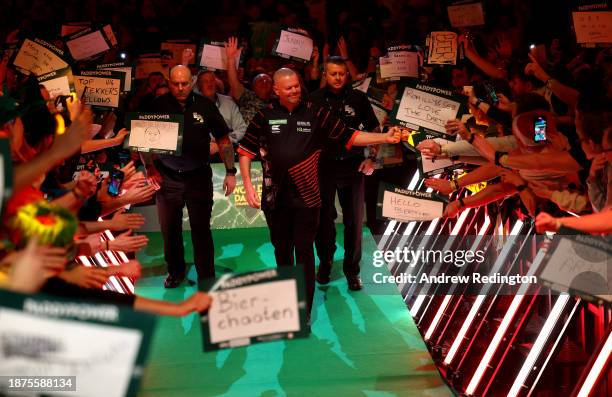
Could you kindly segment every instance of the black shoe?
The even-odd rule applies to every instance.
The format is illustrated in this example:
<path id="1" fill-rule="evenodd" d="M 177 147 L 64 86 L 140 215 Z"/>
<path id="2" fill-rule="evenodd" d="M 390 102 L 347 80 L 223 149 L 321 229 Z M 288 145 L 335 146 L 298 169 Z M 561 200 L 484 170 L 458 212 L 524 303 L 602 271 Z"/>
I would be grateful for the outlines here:
<path id="1" fill-rule="evenodd" d="M 358 275 L 348 278 L 347 277 L 347 281 L 349 290 L 354 291 L 358 291 L 362 289 L 363 288 L 363 284 L 361 279 L 359 275 Z"/>
<path id="2" fill-rule="evenodd" d="M 168 275 L 164 283 L 164 287 L 167 289 L 177 288 L 185 279 L 185 277 L 184 276 L 180 278 L 170 275 Z"/>
<path id="3" fill-rule="evenodd" d="M 330 281 L 330 270 L 322 270 L 322 268 L 320 264 L 316 276 L 316 280 L 319 284 L 324 285 L 328 284 Z"/>

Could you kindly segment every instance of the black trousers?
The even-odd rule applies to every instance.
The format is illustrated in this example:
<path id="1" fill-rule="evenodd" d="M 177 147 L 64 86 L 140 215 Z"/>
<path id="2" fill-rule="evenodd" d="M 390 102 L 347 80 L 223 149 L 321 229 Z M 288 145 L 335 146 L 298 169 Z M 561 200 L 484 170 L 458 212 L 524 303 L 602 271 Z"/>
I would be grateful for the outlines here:
<path id="1" fill-rule="evenodd" d="M 313 244 L 317 230 L 319 219 L 319 208 L 307 208 L 281 207 L 271 210 L 264 210 L 265 217 L 269 228 L 271 241 L 274 247 L 277 266 L 292 266 L 296 263 L 303 266 L 307 297 L 308 312 L 310 312 L 314 295 L 315 279 L 314 253 Z"/>
<path id="2" fill-rule="evenodd" d="M 178 172 L 161 165 L 157 166 L 162 176 L 161 188 L 156 194 L 158 214 L 164 244 L 164 254 L 165 260 L 168 265 L 168 272 L 171 276 L 182 278 L 186 272 L 182 231 L 183 213 L 183 208 L 186 204 L 188 210 L 195 266 L 199 278 L 209 278 L 215 276 L 214 261 L 214 247 L 210 227 L 210 223 L 213 199 L 212 171 L 209 164 L 194 171 Z"/>
<path id="3" fill-rule="evenodd" d="M 337 216 L 335 205 L 335 198 L 337 193 L 342 210 L 344 229 L 344 247 L 345 253 L 343 263 L 343 269 L 345 276 L 349 278 L 359 275 L 360 271 L 360 263 L 362 256 L 362 231 L 364 211 L 364 175 L 357 170 L 361 162 L 361 158 L 342 160 L 322 160 L 321 167 L 321 194 L 322 204 L 319 227 L 316 239 L 317 254 L 320 261 L 320 271 L 329 272 L 336 248 L 336 237 L 335 220 Z"/>

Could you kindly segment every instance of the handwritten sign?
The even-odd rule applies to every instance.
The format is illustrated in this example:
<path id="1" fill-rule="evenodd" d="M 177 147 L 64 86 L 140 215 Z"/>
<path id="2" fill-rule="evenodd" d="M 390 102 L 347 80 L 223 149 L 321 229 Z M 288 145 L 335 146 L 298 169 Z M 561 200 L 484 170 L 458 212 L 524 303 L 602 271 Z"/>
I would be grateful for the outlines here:
<path id="1" fill-rule="evenodd" d="M 86 22 L 76 22 L 72 23 L 67 23 L 62 25 L 60 35 L 61 37 L 68 36 L 86 29 L 90 27 L 92 23 Z"/>
<path id="2" fill-rule="evenodd" d="M 459 27 L 480 26 L 485 24 L 485 21 L 482 3 L 478 2 L 477 3 L 449 6 L 448 5 L 447 10 L 451 26 L 455 27 Z"/>
<path id="3" fill-rule="evenodd" d="M 378 211 L 379 217 L 396 220 L 401 222 L 414 221 L 427 221 L 442 217 L 446 203 L 443 199 L 432 193 L 412 191 L 386 184 L 381 184 L 379 190 Z"/>
<path id="4" fill-rule="evenodd" d="M 394 107 L 391 113 L 391 117 L 392 123 L 403 125 L 414 130 L 425 131 L 436 134 L 441 137 L 446 137 L 444 126 L 448 120 L 455 119 L 460 111 L 464 107 L 463 103 L 464 99 L 455 95 L 449 90 L 421 84 L 417 84 L 413 86 L 406 86 L 400 99 L 396 99 Z"/>
<path id="5" fill-rule="evenodd" d="M 448 64 L 455 65 L 457 60 L 457 34 L 453 32 L 431 32 L 429 39 L 428 64 L 441 64 L 445 65 Z"/>
<path id="6" fill-rule="evenodd" d="M 313 51 L 313 39 L 307 36 L 285 30 L 281 30 L 280 36 L 276 43 L 272 52 L 275 55 L 285 58 L 291 59 L 302 62 L 309 62 Z"/>
<path id="7" fill-rule="evenodd" d="M 137 61 L 136 68 L 135 79 L 147 79 L 149 75 L 154 72 L 161 72 L 167 80 L 169 77 L 169 68 L 168 63 L 163 61 L 160 55 L 153 56 L 150 55 L 140 56 Z"/>
<path id="8" fill-rule="evenodd" d="M 591 12 L 573 12 L 572 14 L 577 43 L 591 44 L 604 43 L 612 43 L 612 11 L 595 11 Z"/>
<path id="9" fill-rule="evenodd" d="M 78 97 L 82 99 L 87 104 L 94 106 L 111 107 L 115 108 L 119 106 L 119 100 L 123 87 L 125 79 L 125 73 L 121 72 L 106 70 L 97 70 L 93 71 L 81 71 L 79 75 L 74 76 L 75 89 Z"/>
<path id="10" fill-rule="evenodd" d="M 173 114 L 133 113 L 128 113 L 127 117 L 130 133 L 126 146 L 131 150 L 143 152 L 147 152 L 179 155 L 181 153 L 184 119 L 183 115 Z"/>
<path id="11" fill-rule="evenodd" d="M 227 58 L 226 51 L 224 47 L 220 45 L 210 44 L 203 44 L 201 51 L 200 62 L 200 66 L 210 70 L 227 70 Z M 238 67 L 241 55 L 241 51 L 235 56 L 235 63 L 237 69 Z"/>
<path id="12" fill-rule="evenodd" d="M 570 229 L 562 229 L 556 234 L 548 251 L 540 278 L 556 290 L 564 292 L 583 294 L 589 296 L 612 302 L 612 276 L 611 269 L 612 241 L 609 236 L 594 236 L 584 235 Z"/>
<path id="13" fill-rule="evenodd" d="M 96 65 L 96 70 L 108 70 L 121 72 L 125 73 L 124 92 L 128 92 L 131 91 L 132 80 L 133 76 L 133 66 L 128 64 L 125 62 L 118 62 L 106 64 Z"/>
<path id="14" fill-rule="evenodd" d="M 73 78 L 71 68 L 67 68 L 60 70 L 54 71 L 41 76 L 37 77 L 38 82 L 44 86 L 47 90 L 51 98 L 64 95 L 69 95 L 73 91 L 72 87 L 72 82 Z"/>
<path id="15" fill-rule="evenodd" d="M 418 164 L 420 172 L 425 176 L 429 176 L 438 174 L 442 172 L 458 168 L 464 165 L 459 162 L 453 160 L 449 158 L 438 158 L 432 159 L 421 155 L 417 159 Z M 440 145 L 444 145 L 450 143 L 450 141 L 445 139 L 439 138 L 433 138 L 434 141 Z"/>
<path id="16" fill-rule="evenodd" d="M 386 57 L 379 57 L 380 73 L 382 79 L 389 79 L 407 77 L 417 78 L 419 74 L 419 61 L 417 52 L 407 51 L 389 51 Z"/>
<path id="17" fill-rule="evenodd" d="M 168 41 L 166 42 L 162 42 L 161 47 L 162 56 L 163 55 L 168 57 L 168 64 L 170 68 L 178 64 L 183 64 L 183 51 L 187 50 L 191 50 L 193 57 L 189 60 L 188 64 L 192 64 L 195 63 L 196 45 L 192 43 L 184 41 Z"/>
<path id="18" fill-rule="evenodd" d="M 24 295 L 0 290 L 0 338 L 2 345 L 0 352 L 0 373 L 21 376 L 76 376 L 76 389 L 79 395 L 97 397 L 136 396 L 156 320 L 154 316 L 113 305 L 74 301 L 44 295 Z M 5 391 L 5 385 L 0 386 Z"/>
<path id="19" fill-rule="evenodd" d="M 25 39 L 15 56 L 12 64 L 26 74 L 33 73 L 38 76 L 43 75 L 50 72 L 68 67 L 68 63 L 64 60 L 65 56 L 64 51 L 45 41 L 40 39 Z"/>
<path id="20" fill-rule="evenodd" d="M 68 38 L 65 45 L 67 46 L 73 59 L 78 60 L 82 60 L 89 59 L 104 52 L 108 51 L 111 47 L 101 30 L 98 30 L 91 32 L 91 28 L 78 32 Z"/>
<path id="21" fill-rule="evenodd" d="M 302 267 L 298 266 L 277 268 L 251 273 L 227 275 L 218 280 L 210 279 L 204 281 L 199 288 L 210 291 L 214 301 L 207 314 L 202 317 L 202 328 L 205 351 L 248 345 L 253 343 L 308 336 L 305 315 L 306 304 Z"/>

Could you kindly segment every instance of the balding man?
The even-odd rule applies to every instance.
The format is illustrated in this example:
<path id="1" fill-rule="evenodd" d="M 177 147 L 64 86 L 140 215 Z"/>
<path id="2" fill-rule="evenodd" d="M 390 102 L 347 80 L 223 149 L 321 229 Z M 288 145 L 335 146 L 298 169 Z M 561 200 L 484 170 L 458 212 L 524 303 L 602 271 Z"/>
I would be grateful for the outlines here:
<path id="1" fill-rule="evenodd" d="M 362 146 L 384 143 L 399 143 L 399 131 L 394 128 L 385 134 L 360 132 L 349 128 L 327 108 L 316 105 L 309 101 L 302 102 L 299 78 L 294 71 L 283 67 L 274 74 L 274 92 L 279 98 L 254 116 L 238 149 L 241 170 L 248 202 L 251 207 L 260 208 L 260 201 L 250 179 L 250 162 L 260 154 L 264 173 L 262 205 L 275 251 L 277 266 L 293 266 L 295 260 L 304 267 L 309 313 L 312 303 L 315 276 L 313 244 L 317 230 L 321 203 L 319 183 L 319 158 L 323 149 Z"/>
<path id="2" fill-rule="evenodd" d="M 257 112 L 269 104 L 272 96 L 272 92 L 273 80 L 266 74 L 259 74 L 255 76 L 252 82 L 252 91 L 244 87 L 238 78 L 237 69 L 235 58 L 238 53 L 237 38 L 231 37 L 225 47 L 227 56 L 226 55 L 227 64 L 228 80 L 230 87 L 230 93 L 236 102 L 245 121 L 248 124 Z"/>
<path id="3" fill-rule="evenodd" d="M 183 207 L 187 206 L 191 230 L 195 266 L 199 278 L 215 277 L 214 262 L 214 249 L 210 227 L 210 220 L 213 202 L 212 173 L 209 162 L 210 133 L 214 136 L 220 148 L 220 153 L 226 168 L 226 176 L 224 182 L 225 195 L 231 194 L 235 186 L 235 173 L 233 148 L 228 135 L 229 129 L 213 101 L 192 92 L 193 85 L 191 72 L 186 66 L 178 65 L 171 69 L 169 83 L 170 93 L 161 96 L 153 102 L 152 109 L 154 113 L 179 114 L 184 116 L 182 151 L 181 156 L 159 155 L 152 162 L 150 156 L 146 160 L 148 176 L 158 181 L 161 187 L 156 196 L 160 224 L 164 242 L 164 253 L 168 268 L 168 276 L 165 282 L 165 288 L 174 288 L 180 285 L 186 276 L 182 231 L 182 221 Z"/>

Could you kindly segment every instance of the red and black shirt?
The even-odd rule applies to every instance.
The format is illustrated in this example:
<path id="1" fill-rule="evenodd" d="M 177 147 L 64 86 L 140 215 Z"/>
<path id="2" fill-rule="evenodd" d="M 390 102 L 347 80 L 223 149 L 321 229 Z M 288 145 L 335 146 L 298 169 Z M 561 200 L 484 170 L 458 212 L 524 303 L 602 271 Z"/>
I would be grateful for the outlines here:
<path id="1" fill-rule="evenodd" d="M 263 209 L 272 209 L 279 206 L 302 207 L 320 207 L 321 203 L 319 185 L 319 160 L 322 150 L 331 145 L 349 150 L 356 135 L 356 130 L 350 128 L 327 107 L 316 105 L 309 101 L 302 102 L 291 113 L 276 101 L 269 106 L 261 110 L 253 117 L 239 146 L 238 153 L 253 159 L 260 155 L 264 175 L 262 205 Z"/>

